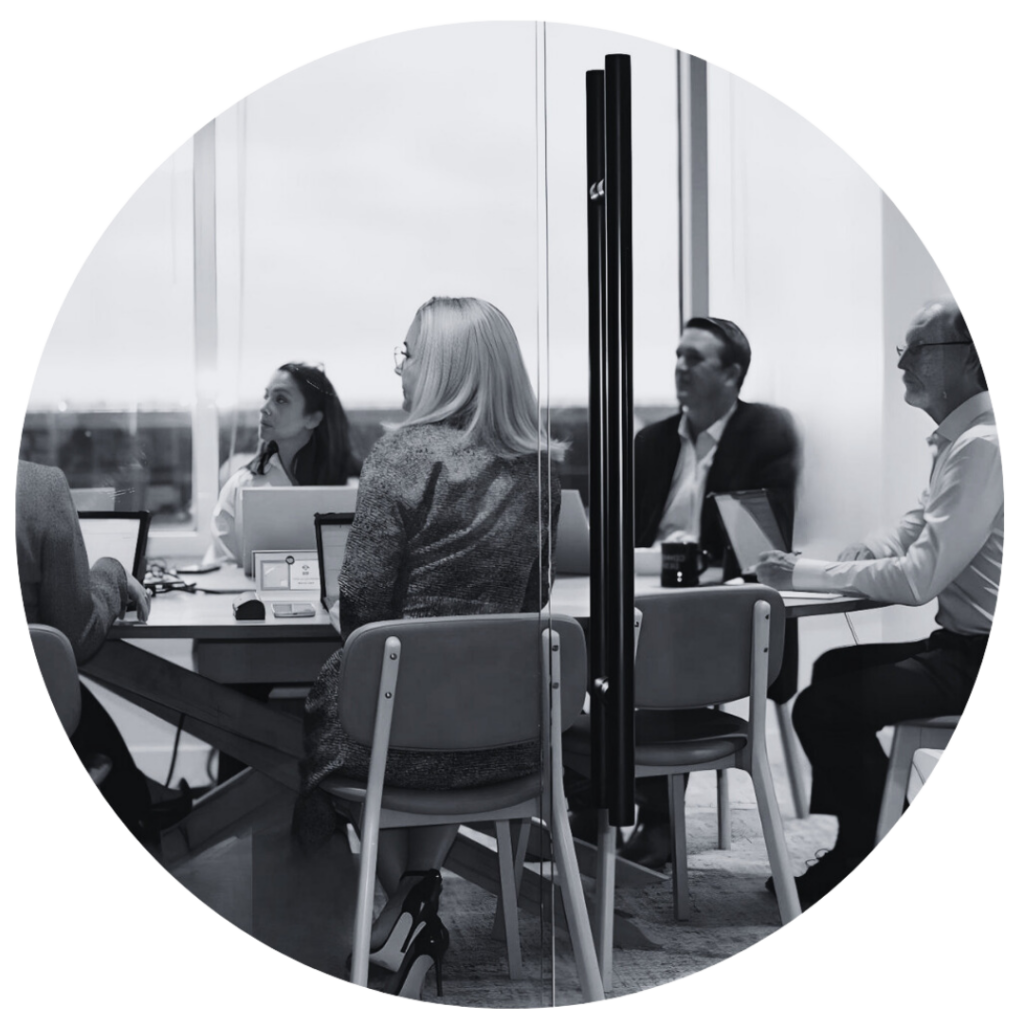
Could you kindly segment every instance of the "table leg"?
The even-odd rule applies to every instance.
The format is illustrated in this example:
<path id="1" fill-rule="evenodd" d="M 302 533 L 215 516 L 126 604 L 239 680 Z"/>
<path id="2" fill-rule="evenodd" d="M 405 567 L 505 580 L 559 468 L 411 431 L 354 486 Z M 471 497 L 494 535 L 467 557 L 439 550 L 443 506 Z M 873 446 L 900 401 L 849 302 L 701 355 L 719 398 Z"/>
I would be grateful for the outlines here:
<path id="1" fill-rule="evenodd" d="M 299 763 L 302 757 L 302 719 L 279 711 L 130 644 L 115 640 L 107 642 L 82 669 L 83 675 L 147 711 L 227 753 L 255 769 L 217 788 L 198 801 L 192 813 L 167 836 L 167 856 L 182 857 L 228 834 L 235 834 L 267 801 L 289 791 L 296 794 L 300 789 Z"/>

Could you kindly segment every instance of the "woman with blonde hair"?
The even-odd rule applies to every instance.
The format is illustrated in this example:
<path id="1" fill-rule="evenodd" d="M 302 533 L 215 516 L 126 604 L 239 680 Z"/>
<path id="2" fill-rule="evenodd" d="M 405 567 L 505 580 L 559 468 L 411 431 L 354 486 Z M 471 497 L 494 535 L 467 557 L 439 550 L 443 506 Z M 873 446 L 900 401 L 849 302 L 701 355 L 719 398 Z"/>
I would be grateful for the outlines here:
<path id="1" fill-rule="evenodd" d="M 562 460 L 565 444 L 547 438 L 514 331 L 505 316 L 491 304 L 474 298 L 434 298 L 418 309 L 403 345 L 395 352 L 408 417 L 377 442 L 364 463 L 355 517 L 348 540 L 331 619 L 343 638 L 364 623 L 402 618 L 538 611 L 547 603 L 551 580 L 548 519 L 557 525 L 561 487 L 548 462 Z M 431 959 L 438 973 L 449 936 L 437 917 L 441 866 L 456 835 L 456 826 L 385 830 L 380 837 L 378 872 L 389 898 L 371 933 L 371 961 L 396 971 L 392 989 L 402 992 L 416 960 Z M 304 792 L 297 805 L 295 825 L 299 841 L 307 847 L 327 838 L 334 827 L 334 811 L 317 786 L 328 774 L 343 768 L 345 776 L 366 777 L 370 751 L 346 737 L 337 720 L 339 651 L 326 663 L 306 702 Z M 387 762 L 386 783 L 407 788 L 458 788 L 520 777 L 536 769 L 541 754 L 535 743 L 498 751 L 437 754 L 391 751 Z M 411 974 L 421 982 L 429 962 Z"/>

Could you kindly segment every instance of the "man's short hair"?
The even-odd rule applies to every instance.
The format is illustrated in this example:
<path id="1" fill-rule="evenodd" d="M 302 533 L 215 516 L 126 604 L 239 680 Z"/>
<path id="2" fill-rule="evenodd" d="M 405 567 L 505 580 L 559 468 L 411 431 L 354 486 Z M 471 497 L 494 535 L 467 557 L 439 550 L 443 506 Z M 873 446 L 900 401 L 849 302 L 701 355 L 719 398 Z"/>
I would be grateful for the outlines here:
<path id="1" fill-rule="evenodd" d="M 684 325 L 684 330 L 691 328 L 704 330 L 715 336 L 724 346 L 722 357 L 723 366 L 737 365 L 740 370 L 737 389 L 742 386 L 750 364 L 751 352 L 748 340 L 743 332 L 734 322 L 722 318 L 698 316 L 689 319 Z"/>

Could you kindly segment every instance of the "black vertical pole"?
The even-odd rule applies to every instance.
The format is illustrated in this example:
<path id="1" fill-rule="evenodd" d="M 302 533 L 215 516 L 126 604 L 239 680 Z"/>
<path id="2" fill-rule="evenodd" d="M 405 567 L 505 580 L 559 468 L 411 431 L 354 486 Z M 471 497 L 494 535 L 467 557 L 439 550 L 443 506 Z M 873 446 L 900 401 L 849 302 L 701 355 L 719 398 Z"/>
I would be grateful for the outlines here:
<path id="1" fill-rule="evenodd" d="M 591 776 L 595 799 L 599 806 L 608 806 L 605 781 L 609 772 L 606 755 L 608 745 L 604 737 L 606 712 L 599 691 L 608 674 L 605 625 L 607 620 L 606 597 L 607 570 L 605 537 L 606 509 L 607 432 L 606 428 L 607 350 L 607 330 L 605 284 L 606 265 L 605 173 L 605 75 L 603 71 L 589 71 L 586 76 L 587 129 L 589 351 L 590 382 L 589 393 L 589 520 L 591 544 L 590 575 L 590 611 L 589 630 L 590 680 L 595 682 L 591 695 Z"/>
<path id="2" fill-rule="evenodd" d="M 632 824 L 634 807 L 633 554 L 632 261 L 630 58 L 625 55 L 607 55 L 604 74 L 588 73 L 588 175 L 590 279 L 591 403 L 591 608 L 593 765 L 597 802 L 608 809 L 611 824 Z"/>
<path id="3" fill-rule="evenodd" d="M 607 598 L 607 643 L 610 686 L 605 703 L 609 769 L 607 784 L 609 819 L 612 824 L 631 824 L 634 816 L 634 684 L 633 661 L 634 575 L 632 349 L 632 243 L 631 96 L 630 58 L 626 55 L 608 55 L 605 62 L 606 98 L 606 183 L 608 398 L 607 421 L 608 437 L 607 468 L 607 517 L 604 531 L 608 547 Z"/>

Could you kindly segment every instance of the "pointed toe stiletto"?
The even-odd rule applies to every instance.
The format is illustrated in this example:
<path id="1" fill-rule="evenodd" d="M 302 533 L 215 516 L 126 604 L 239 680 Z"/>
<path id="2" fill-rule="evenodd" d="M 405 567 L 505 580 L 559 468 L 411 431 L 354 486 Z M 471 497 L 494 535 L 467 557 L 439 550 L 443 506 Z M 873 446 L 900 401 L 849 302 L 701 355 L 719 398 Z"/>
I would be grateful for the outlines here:
<path id="1" fill-rule="evenodd" d="M 438 917 L 434 916 L 429 920 L 410 945 L 399 968 L 389 983 L 386 990 L 389 994 L 416 999 L 421 998 L 424 981 L 431 966 L 435 968 L 437 995 L 443 997 L 442 974 L 443 958 L 449 947 L 450 939 L 449 932 Z"/>
<path id="2" fill-rule="evenodd" d="M 369 957 L 370 963 L 394 971 L 399 970 L 415 938 L 422 933 L 429 921 L 437 916 L 442 885 L 440 870 L 432 869 L 425 871 L 408 871 L 401 877 L 422 876 L 422 880 L 411 889 L 403 901 L 402 908 L 387 938 L 377 949 L 371 949 Z"/>

